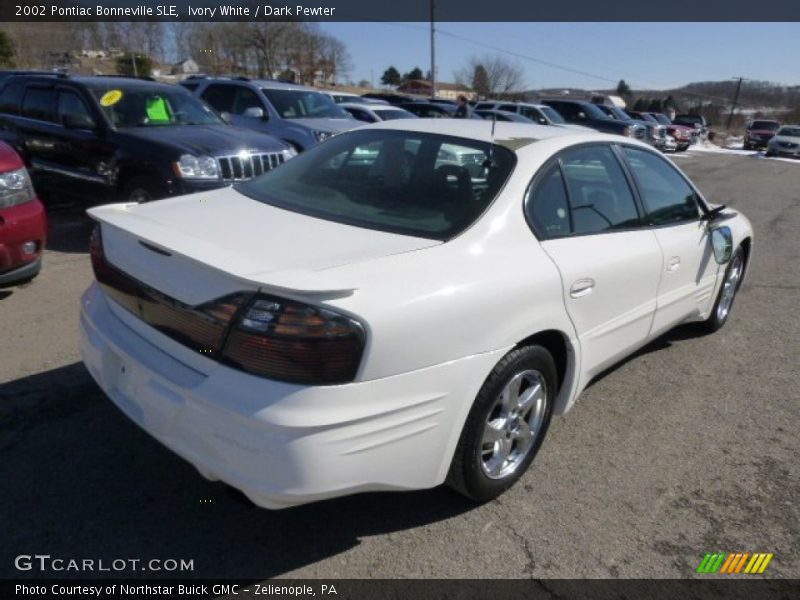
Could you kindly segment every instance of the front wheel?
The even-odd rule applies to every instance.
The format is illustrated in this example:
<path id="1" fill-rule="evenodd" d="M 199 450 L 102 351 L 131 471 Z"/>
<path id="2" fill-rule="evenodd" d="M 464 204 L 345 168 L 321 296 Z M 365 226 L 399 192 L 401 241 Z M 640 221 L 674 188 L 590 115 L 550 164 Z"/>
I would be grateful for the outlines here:
<path id="1" fill-rule="evenodd" d="M 704 328 L 710 332 L 714 332 L 722 328 L 728 319 L 737 292 L 740 286 L 744 272 L 744 255 L 740 246 L 734 252 L 725 271 L 723 282 L 710 316 L 703 324 Z"/>
<path id="2" fill-rule="evenodd" d="M 544 439 L 550 422 L 557 385 L 556 365 L 549 352 L 541 346 L 528 346 L 511 351 L 498 363 L 481 388 L 469 414 L 456 449 L 447 479 L 448 485 L 469 498 L 479 502 L 486 502 L 500 495 L 517 481 L 528 468 Z"/>
<path id="3" fill-rule="evenodd" d="M 153 177 L 147 176 L 137 176 L 128 181 L 124 186 L 121 194 L 126 202 L 141 203 L 147 202 L 165 197 L 167 193 L 166 187 Z"/>

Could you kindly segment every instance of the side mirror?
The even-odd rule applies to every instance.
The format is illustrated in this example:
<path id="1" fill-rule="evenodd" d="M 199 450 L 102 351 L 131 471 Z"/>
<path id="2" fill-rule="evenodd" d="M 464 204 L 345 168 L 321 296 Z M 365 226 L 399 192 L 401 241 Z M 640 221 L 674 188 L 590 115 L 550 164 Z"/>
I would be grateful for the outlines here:
<path id="1" fill-rule="evenodd" d="M 243 118 L 244 117 L 256 119 L 263 119 L 265 114 L 263 108 L 259 107 L 247 107 L 242 114 Z"/>
<path id="2" fill-rule="evenodd" d="M 222 111 L 220 114 L 221 119 L 227 124 L 232 124 L 232 114 L 227 111 Z"/>
<path id="3" fill-rule="evenodd" d="M 90 116 L 82 114 L 68 114 L 63 116 L 62 123 L 66 128 L 73 129 L 85 129 L 92 130 L 96 129 L 96 123 Z"/>
<path id="4" fill-rule="evenodd" d="M 720 226 L 711 230 L 711 243 L 715 260 L 719 264 L 724 264 L 728 262 L 732 256 L 733 246 L 733 241 L 731 229 L 726 226 Z"/>

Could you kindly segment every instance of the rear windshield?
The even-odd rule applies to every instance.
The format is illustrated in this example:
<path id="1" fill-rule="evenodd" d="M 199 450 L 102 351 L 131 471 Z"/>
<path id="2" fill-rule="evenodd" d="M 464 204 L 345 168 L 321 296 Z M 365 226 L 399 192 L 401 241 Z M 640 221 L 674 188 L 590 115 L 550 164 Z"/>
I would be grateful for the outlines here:
<path id="1" fill-rule="evenodd" d="M 748 129 L 776 131 L 780 128 L 780 123 L 773 121 L 753 121 Z"/>
<path id="2" fill-rule="evenodd" d="M 263 176 L 236 186 L 238 191 L 261 202 L 314 217 L 361 227 L 432 239 L 447 240 L 457 235 L 472 224 L 494 200 L 516 164 L 516 155 L 506 148 L 478 141 L 427 133 L 374 129 L 364 129 L 341 134 L 311 149 Z"/>

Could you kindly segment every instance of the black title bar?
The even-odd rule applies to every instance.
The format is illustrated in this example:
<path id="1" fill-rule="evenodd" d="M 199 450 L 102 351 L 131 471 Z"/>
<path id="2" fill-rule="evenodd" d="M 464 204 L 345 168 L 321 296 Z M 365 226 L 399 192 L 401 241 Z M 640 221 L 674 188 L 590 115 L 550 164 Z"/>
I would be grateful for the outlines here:
<path id="1" fill-rule="evenodd" d="M 431 0 L 403 0 L 396 3 L 377 0 L 295 0 L 282 3 L 266 0 L 235 0 L 228 2 L 212 0 L 68 0 L 35 2 L 30 0 L 4 0 L 0 4 L 0 22 L 67 21 L 293 21 L 344 22 L 360 21 L 425 22 L 431 18 Z M 503 22 L 514 21 L 559 22 L 755 22 L 800 21 L 800 3 L 795 0 L 675 0 L 656 2 L 621 0 L 573 0 L 569 3 L 545 0 L 433 0 L 433 13 L 436 21 L 459 22 Z"/>

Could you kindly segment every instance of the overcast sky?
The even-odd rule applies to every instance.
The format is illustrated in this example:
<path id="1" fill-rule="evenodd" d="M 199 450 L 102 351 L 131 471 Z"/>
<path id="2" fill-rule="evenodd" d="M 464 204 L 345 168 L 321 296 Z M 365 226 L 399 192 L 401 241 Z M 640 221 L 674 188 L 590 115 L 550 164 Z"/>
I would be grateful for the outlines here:
<path id="1" fill-rule="evenodd" d="M 634 88 L 665 89 L 696 81 L 723 80 L 736 76 L 795 85 L 800 84 L 800 23 L 444 23 L 437 23 L 436 49 L 437 76 L 440 81 L 452 81 L 454 72 L 474 54 L 496 53 L 495 47 L 515 55 L 507 55 L 525 70 L 526 88 L 559 87 L 607 88 L 623 78 Z M 391 64 L 403 73 L 418 65 L 424 72 L 430 68 L 429 24 L 425 23 L 327 23 L 322 27 L 347 44 L 354 65 L 350 77 L 353 81 L 372 80 L 379 86 L 381 73 Z M 536 62 L 532 59 L 555 64 L 565 69 Z"/>

